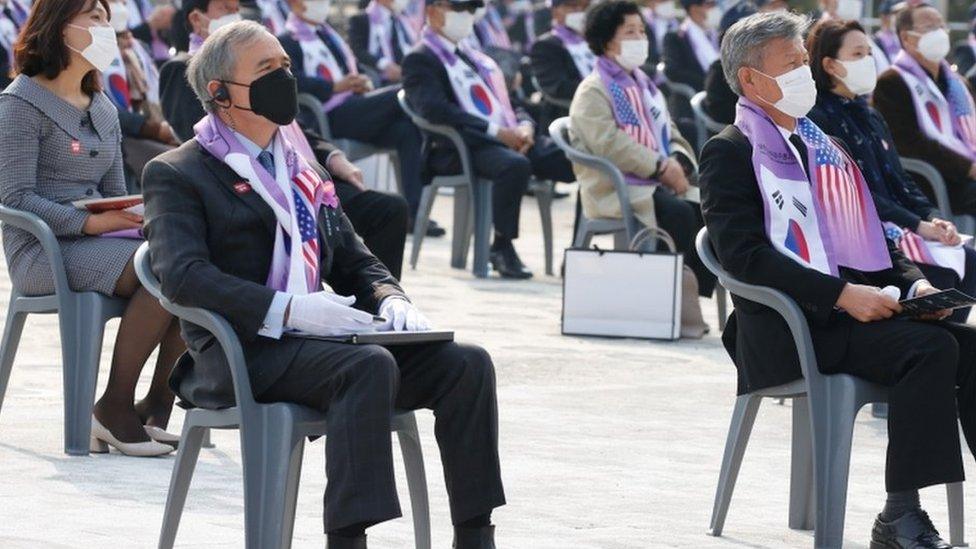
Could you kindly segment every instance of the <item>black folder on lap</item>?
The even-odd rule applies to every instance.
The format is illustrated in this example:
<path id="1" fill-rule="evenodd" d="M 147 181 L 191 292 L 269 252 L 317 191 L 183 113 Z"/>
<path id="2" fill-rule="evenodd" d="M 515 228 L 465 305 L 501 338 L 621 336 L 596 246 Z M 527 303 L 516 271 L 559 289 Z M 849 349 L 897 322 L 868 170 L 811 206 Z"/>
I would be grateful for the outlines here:
<path id="1" fill-rule="evenodd" d="M 431 330 L 415 332 L 399 331 L 384 331 L 356 334 L 347 334 L 335 336 L 319 336 L 308 334 L 288 334 L 289 336 L 324 341 L 362 345 L 372 344 L 389 346 L 439 342 L 449 342 L 454 340 L 454 331 L 435 331 Z"/>
<path id="2" fill-rule="evenodd" d="M 976 304 L 976 299 L 956 289 L 949 289 L 928 295 L 900 301 L 903 310 L 899 316 L 916 316 L 945 310 L 971 306 Z"/>

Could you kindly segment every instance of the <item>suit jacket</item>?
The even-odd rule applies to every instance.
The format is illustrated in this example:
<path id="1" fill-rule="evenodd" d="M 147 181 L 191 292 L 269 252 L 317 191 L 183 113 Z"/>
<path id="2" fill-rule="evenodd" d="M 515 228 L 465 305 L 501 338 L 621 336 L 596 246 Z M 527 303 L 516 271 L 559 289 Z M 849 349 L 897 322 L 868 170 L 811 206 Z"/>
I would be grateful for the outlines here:
<path id="1" fill-rule="evenodd" d="M 526 31 L 526 14 L 519 14 L 515 19 L 514 23 L 508 28 L 508 32 L 511 42 L 521 51 L 526 51 L 531 41 Z M 549 8 L 545 6 L 533 9 L 533 27 L 535 40 L 551 28 L 551 12 Z"/>
<path id="2" fill-rule="evenodd" d="M 369 46 L 370 21 L 367 13 L 363 12 L 355 15 L 349 19 L 348 40 L 351 47 L 359 64 L 368 67 L 373 70 L 379 72 L 382 70 L 378 67 L 379 59 L 370 53 Z M 401 64 L 405 54 L 402 50 L 397 36 L 393 36 L 391 41 L 395 63 Z"/>
<path id="3" fill-rule="evenodd" d="M 905 294 L 915 281 L 924 278 L 920 271 L 888 241 L 893 266 L 887 270 L 870 273 L 841 268 L 840 277 L 831 276 L 803 266 L 776 250 L 769 241 L 764 225 L 764 205 L 752 164 L 752 145 L 737 127 L 730 126 L 706 143 L 702 151 L 699 184 L 701 188 L 703 216 L 720 263 L 735 278 L 750 284 L 772 287 L 785 293 L 795 300 L 808 319 L 820 371 L 829 371 L 844 359 L 851 327 L 856 320 L 845 313 L 835 311 L 834 306 L 847 281 L 878 286 L 895 285 Z M 735 310 L 723 334 L 723 341 L 738 370 L 738 394 L 744 393 L 789 382 L 801 376 L 795 345 L 784 320 L 773 310 L 763 305 L 733 295 Z"/>
<path id="4" fill-rule="evenodd" d="M 504 146 L 499 140 L 487 133 L 489 125 L 487 121 L 464 110 L 457 101 L 446 69 L 438 57 L 424 44 L 420 44 L 405 57 L 402 67 L 403 73 L 403 87 L 410 105 L 422 117 L 434 124 L 451 126 L 458 130 L 466 144 L 473 148 L 495 145 Z M 425 140 L 424 147 L 425 157 L 435 150 L 453 149 L 449 142 L 441 138 Z M 521 121 L 532 122 L 531 118 L 523 110 L 517 110 L 516 114 Z"/>
<path id="5" fill-rule="evenodd" d="M 717 122 L 724 124 L 733 124 L 735 117 L 735 112 L 738 96 L 732 91 L 725 78 L 721 60 L 716 60 L 709 68 L 704 81 L 704 90 L 706 94 L 702 106 L 708 116 Z"/>
<path id="6" fill-rule="evenodd" d="M 958 75 L 966 76 L 969 71 L 976 63 L 976 54 L 967 40 L 962 40 L 957 43 L 954 50 L 953 57 L 953 61 L 957 68 Z"/>
<path id="7" fill-rule="evenodd" d="M 553 97 L 571 101 L 580 83 L 587 75 L 581 75 L 569 52 L 559 38 L 550 32 L 543 35 L 534 43 L 530 51 L 530 59 L 532 71 L 543 91 Z"/>
<path id="8" fill-rule="evenodd" d="M 153 271 L 159 276 L 163 294 L 176 304 L 210 310 L 226 318 L 241 340 L 254 394 L 260 394 L 282 375 L 300 346 L 257 335 L 276 291 L 265 285 L 274 246 L 276 221 L 272 210 L 255 191 L 235 189 L 242 178 L 193 139 L 147 163 L 142 177 L 146 210 L 145 229 L 150 246 Z M 340 294 L 357 296 L 356 307 L 375 313 L 384 297 L 405 295 L 393 276 L 363 245 L 340 206 L 337 210 L 319 214 L 320 265 L 322 280 Z M 181 326 L 191 360 L 181 360 L 171 378 L 171 386 L 180 396 L 198 406 L 214 408 L 233 404 L 232 384 L 223 354 L 213 337 L 198 326 L 183 322 Z M 331 231 L 326 229 L 326 215 L 330 216 Z"/>
<path id="9" fill-rule="evenodd" d="M 181 141 L 187 141 L 194 136 L 193 127 L 205 115 L 202 105 L 186 79 L 186 70 L 191 55 L 182 52 L 165 63 L 160 70 L 160 99 L 164 117 Z"/>
<path id="10" fill-rule="evenodd" d="M 300 43 L 287 33 L 278 36 L 279 41 L 291 60 L 292 66 L 291 71 L 297 80 L 298 93 L 308 93 L 314 96 L 324 103 L 330 99 L 334 92 L 334 82 L 318 76 L 306 76 L 304 64 L 304 57 Z M 347 75 L 352 68 L 346 67 L 345 56 L 338 46 L 325 41 L 325 43 L 341 66 L 345 69 Z"/>
<path id="11" fill-rule="evenodd" d="M 689 40 L 684 30 L 679 28 L 666 34 L 664 42 L 663 55 L 665 66 L 665 75 L 672 82 L 687 84 L 697 91 L 703 90 L 706 68 L 701 67 Z"/>
<path id="12" fill-rule="evenodd" d="M 934 139 L 927 137 L 920 129 L 911 92 L 902 77 L 892 68 L 880 75 L 873 96 L 873 102 L 876 109 L 882 114 L 890 128 L 896 148 L 901 155 L 919 159 L 933 165 L 949 183 L 969 180 L 968 173 L 973 163 L 970 159 L 946 147 Z M 940 88 L 945 89 L 944 85 L 940 83 Z"/>

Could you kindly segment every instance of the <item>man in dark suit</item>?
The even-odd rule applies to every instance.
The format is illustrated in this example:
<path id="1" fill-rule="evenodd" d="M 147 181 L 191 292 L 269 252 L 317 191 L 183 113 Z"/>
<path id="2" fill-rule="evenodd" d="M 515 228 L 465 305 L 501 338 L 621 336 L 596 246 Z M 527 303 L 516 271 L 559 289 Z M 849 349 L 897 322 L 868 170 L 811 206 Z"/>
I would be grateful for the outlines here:
<path id="1" fill-rule="evenodd" d="M 583 36 L 589 0 L 553 0 L 552 5 L 553 30 L 541 36 L 532 46 L 530 52 L 531 70 L 543 92 L 549 96 L 570 103 L 581 81 L 591 73 L 596 60 Z M 568 115 L 568 109 L 549 105 L 545 117 L 550 120 Z"/>
<path id="2" fill-rule="evenodd" d="M 512 241 L 517 238 L 521 200 L 532 175 L 545 179 L 567 182 L 575 179 L 571 165 L 564 155 L 547 137 L 535 135 L 535 124 L 524 111 L 512 108 L 500 69 L 489 57 L 470 48 L 458 45 L 472 33 L 475 9 L 483 5 L 482 0 L 428 0 L 426 9 L 427 27 L 419 45 L 403 60 L 404 89 L 411 106 L 423 117 L 433 123 L 452 126 L 459 132 L 472 153 L 474 169 L 478 175 L 493 181 L 493 209 L 494 237 L 490 257 L 493 267 L 504 278 L 524 279 L 532 276 L 517 254 Z M 456 173 L 460 171 L 458 154 L 450 143 L 442 139 L 431 139 L 425 152 L 429 169 L 436 173 Z"/>
<path id="3" fill-rule="evenodd" d="M 721 12 L 714 0 L 681 0 L 687 15 L 678 29 L 668 32 L 665 37 L 663 51 L 664 73 L 669 82 L 689 86 L 695 93 L 703 89 L 707 70 L 718 57 L 716 30 L 720 24 Z M 693 113 L 688 96 L 678 93 L 670 93 L 668 97 L 668 109 L 683 135 L 694 143 L 697 132 Z"/>
<path id="4" fill-rule="evenodd" d="M 396 98 L 397 88 L 389 87 L 374 90 L 371 79 L 360 72 L 358 62 L 352 49 L 327 21 L 328 5 L 307 0 L 288 0 L 291 10 L 286 25 L 288 32 L 278 37 L 284 48 L 291 58 L 300 93 L 310 94 L 322 102 L 333 138 L 346 138 L 364 142 L 380 147 L 396 149 L 404 195 L 410 208 L 411 218 L 416 215 L 423 186 L 421 171 L 421 134 L 400 107 Z M 442 236 L 446 232 L 432 221 L 427 231 L 429 236 Z"/>
<path id="5" fill-rule="evenodd" d="M 360 65 L 367 67 L 382 76 L 384 83 L 397 83 L 401 81 L 401 66 L 403 58 L 416 42 L 416 34 L 407 19 L 402 14 L 408 2 L 403 0 L 374 0 L 360 13 L 355 15 L 349 19 L 349 42 Z"/>
<path id="6" fill-rule="evenodd" d="M 527 52 L 538 37 L 551 28 L 551 9 L 545 4 L 535 6 L 530 0 L 514 0 L 508 9 L 515 14 L 513 23 L 509 28 L 509 35 L 512 42 L 519 52 Z"/>
<path id="7" fill-rule="evenodd" d="M 409 209 L 406 201 L 400 196 L 366 189 L 362 171 L 348 160 L 343 152 L 307 128 L 303 128 L 303 133 L 317 161 L 335 177 L 337 194 L 356 231 L 364 240 L 366 245 L 399 280 L 401 274 L 405 241 L 408 228 Z M 204 109 L 186 78 L 186 71 L 191 55 L 185 52 L 172 59 L 163 66 L 161 74 L 161 98 L 164 115 L 183 142 L 194 138 L 193 128 L 205 115 Z M 227 6 L 227 0 L 223 3 L 210 0 L 184 0 L 184 15 L 197 11 L 207 15 L 207 19 L 221 17 L 218 6 Z M 182 18 L 196 36 L 207 37 L 209 33 L 201 18 Z"/>
<path id="8" fill-rule="evenodd" d="M 937 105 L 945 105 L 947 110 L 972 101 L 972 93 L 962 79 L 958 81 L 961 85 L 956 87 L 960 95 L 969 96 L 956 99 L 950 95 L 950 80 L 955 78 L 944 59 L 949 47 L 947 34 L 944 39 L 944 51 L 921 51 L 921 36 L 926 33 L 941 34 L 945 22 L 940 12 L 926 4 L 906 8 L 896 16 L 896 29 L 902 45 L 902 52 L 895 60 L 894 66 L 880 75 L 873 97 L 874 106 L 883 115 L 891 130 L 896 149 L 904 156 L 920 159 L 934 166 L 945 178 L 953 214 L 976 214 L 976 141 L 956 131 L 955 114 L 943 117 L 937 111 Z M 920 125 L 916 97 L 924 107 L 923 115 L 934 118 L 936 126 L 957 134 L 951 137 L 941 137 L 925 129 L 930 125 Z M 902 69 L 909 66 L 922 68 L 916 75 Z M 937 95 L 929 90 L 929 82 L 938 89 Z M 929 92 L 931 96 L 919 96 L 917 92 Z M 950 141 L 958 142 L 962 146 L 951 146 Z M 910 87 L 907 79 L 911 79 L 914 84 Z"/>
<path id="9" fill-rule="evenodd" d="M 789 295 L 806 312 L 820 371 L 826 374 L 846 373 L 889 387 L 888 450 L 886 477 L 888 500 L 872 531 L 872 546 L 891 548 L 948 548 L 918 504 L 918 488 L 959 481 L 964 478 L 956 412 L 972 449 L 976 431 L 976 379 L 972 363 L 976 353 L 976 330 L 966 325 L 938 321 L 947 311 L 925 320 L 892 318 L 901 306 L 880 287 L 894 286 L 902 297 L 927 295 L 936 291 L 921 274 L 883 235 L 876 212 L 867 203 L 857 232 L 836 230 L 837 209 L 825 202 L 812 222 L 804 215 L 803 190 L 809 199 L 823 184 L 807 164 L 822 161 L 807 153 L 811 145 L 830 157 L 842 154 L 804 115 L 816 97 L 801 36 L 806 19 L 785 12 L 749 16 L 729 29 L 723 42 L 722 61 L 733 90 L 740 95 L 737 121 L 707 143 L 700 158 L 703 211 L 711 242 L 724 268 L 734 277 L 750 284 L 772 287 Z M 739 394 L 791 382 L 801 376 L 793 341 L 785 322 L 774 310 L 734 295 L 735 310 L 722 337 L 738 370 Z M 836 269 L 824 269 L 817 252 L 830 248 L 830 257 L 847 257 Z M 774 228 L 788 216 L 791 224 L 785 243 Z M 789 73 L 792 87 L 782 90 L 774 78 Z M 797 181 L 783 173 L 787 168 L 810 181 Z M 783 192 L 796 194 L 779 207 Z M 818 226 L 829 236 L 823 240 L 816 236 Z M 811 222 L 805 233 L 792 227 Z"/>
<path id="10" fill-rule="evenodd" d="M 145 173 L 146 227 L 154 271 L 158 274 L 164 295 L 175 303 L 214 311 L 230 321 L 242 343 L 254 394 L 260 402 L 289 402 L 308 406 L 327 414 L 326 456 L 329 481 L 325 496 L 324 523 L 330 549 L 366 548 L 365 528 L 399 516 L 389 432 L 393 409 L 433 408 L 458 548 L 494 549 L 490 512 L 504 503 L 497 449 L 497 416 L 493 365 L 484 349 L 452 342 L 385 347 L 349 345 L 288 335 L 294 330 L 320 336 L 382 329 L 429 330 L 427 321 L 409 301 L 394 277 L 362 244 L 332 193 L 328 172 L 304 162 L 294 149 L 287 127 L 297 112 L 297 94 L 288 56 L 274 37 L 255 22 L 235 23 L 213 34 L 194 56 L 188 70 L 189 81 L 210 113 L 197 127 L 197 137 L 148 164 Z M 212 336 L 193 324 L 182 323 L 190 359 L 181 361 L 170 383 L 178 394 L 198 407 L 218 407 L 232 404 L 231 386 L 222 355 Z M 388 318 L 382 326 L 373 321 L 376 313 Z M 322 291 L 323 281 L 337 292 Z"/>

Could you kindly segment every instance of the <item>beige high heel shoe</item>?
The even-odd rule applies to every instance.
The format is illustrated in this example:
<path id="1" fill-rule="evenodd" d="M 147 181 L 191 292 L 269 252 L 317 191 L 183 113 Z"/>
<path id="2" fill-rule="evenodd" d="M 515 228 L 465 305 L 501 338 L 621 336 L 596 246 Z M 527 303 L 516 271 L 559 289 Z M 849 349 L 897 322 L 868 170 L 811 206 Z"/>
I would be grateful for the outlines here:
<path id="1" fill-rule="evenodd" d="M 174 451 L 175 447 L 152 440 L 144 442 L 132 443 L 121 442 L 93 416 L 92 420 L 91 443 L 90 452 L 95 453 L 108 453 L 110 445 L 125 455 L 136 457 L 152 457 L 165 455 Z"/>
<path id="2" fill-rule="evenodd" d="M 172 434 L 161 428 L 155 426 L 145 425 L 144 428 L 147 434 L 152 440 L 177 448 L 180 442 L 180 436 Z"/>

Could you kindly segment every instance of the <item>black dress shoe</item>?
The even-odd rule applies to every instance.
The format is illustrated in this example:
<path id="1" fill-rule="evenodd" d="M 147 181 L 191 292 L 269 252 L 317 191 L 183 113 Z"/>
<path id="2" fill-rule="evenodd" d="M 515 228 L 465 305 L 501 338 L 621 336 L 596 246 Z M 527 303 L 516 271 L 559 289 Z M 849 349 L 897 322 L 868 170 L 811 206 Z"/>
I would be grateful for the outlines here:
<path id="1" fill-rule="evenodd" d="M 951 549 L 951 545 L 942 539 L 925 511 L 918 509 L 907 513 L 896 520 L 889 522 L 883 522 L 880 516 L 876 519 L 872 532 L 870 549 Z"/>
<path id="2" fill-rule="evenodd" d="M 446 229 L 440 226 L 436 221 L 432 220 L 428 220 L 428 223 L 426 231 L 426 236 L 436 238 L 443 237 L 446 233 Z"/>
<path id="3" fill-rule="evenodd" d="M 366 535 L 355 537 L 347 537 L 332 535 L 328 535 L 327 540 L 326 549 L 367 549 Z"/>
<path id="4" fill-rule="evenodd" d="M 495 549 L 494 536 L 494 526 L 487 526 L 478 528 L 469 528 L 455 527 L 454 541 L 452 547 L 455 549 Z"/>
<path id="5" fill-rule="evenodd" d="M 528 279 L 532 277 L 533 273 L 525 267 L 514 248 L 510 245 L 491 251 L 489 258 L 493 268 L 499 273 L 502 278 L 511 279 Z"/>

